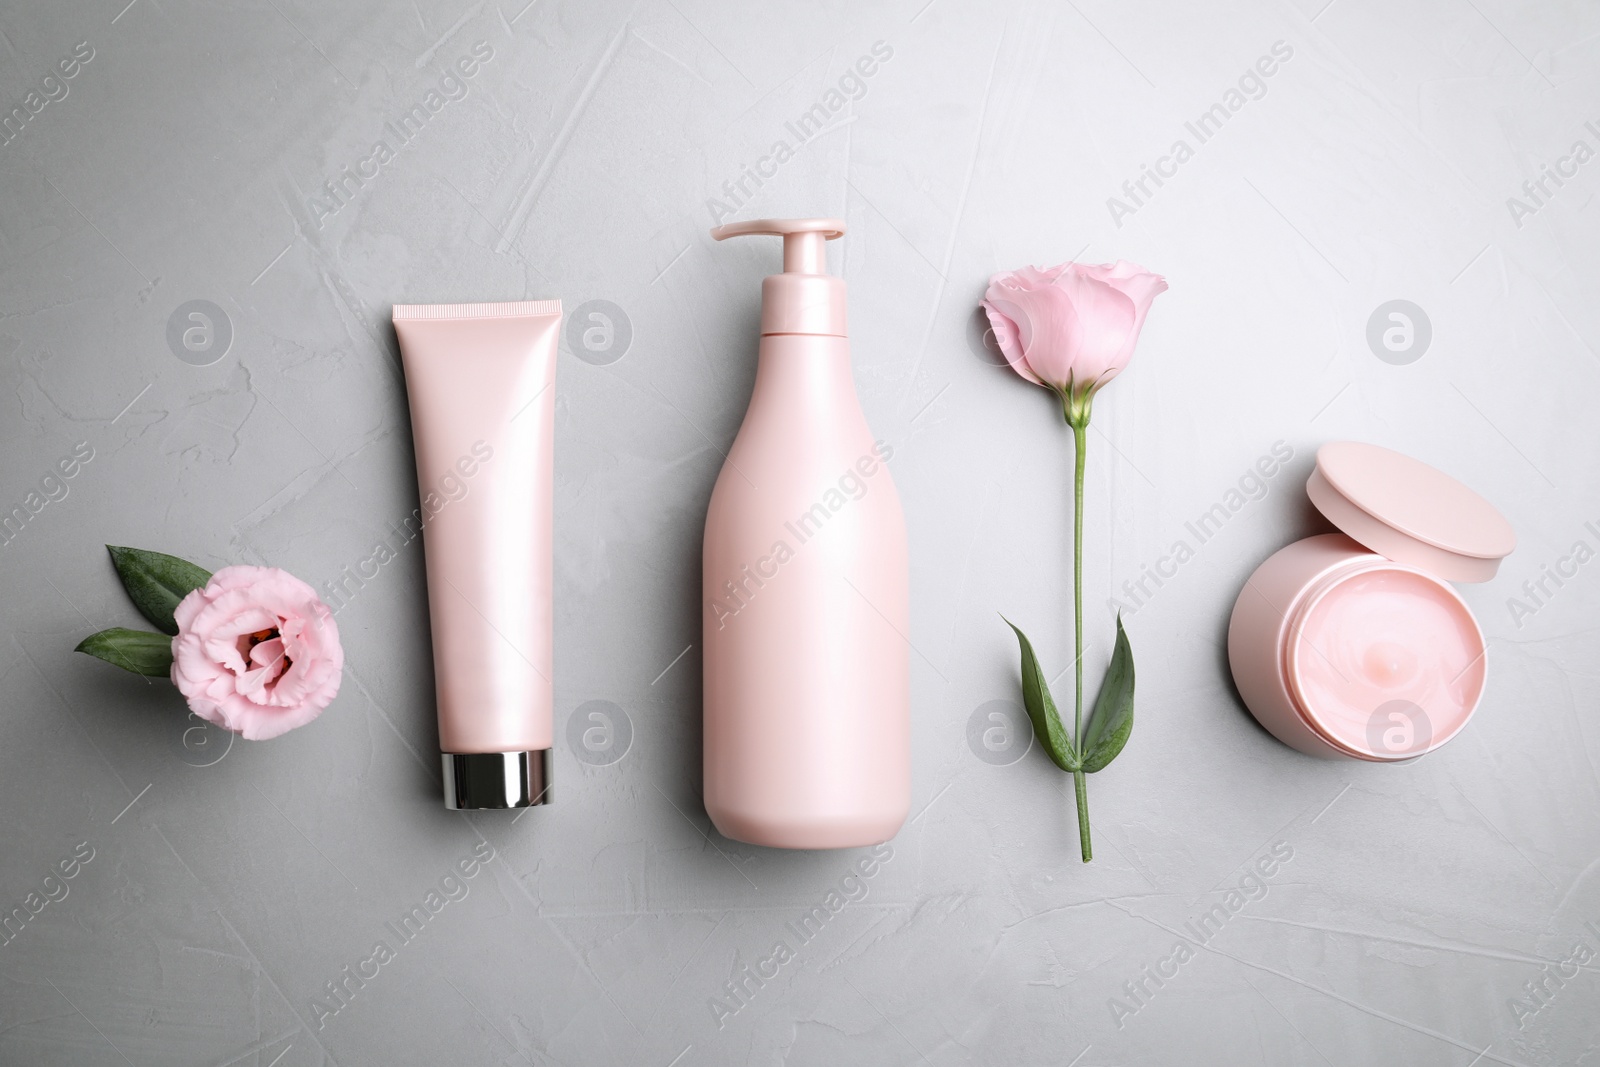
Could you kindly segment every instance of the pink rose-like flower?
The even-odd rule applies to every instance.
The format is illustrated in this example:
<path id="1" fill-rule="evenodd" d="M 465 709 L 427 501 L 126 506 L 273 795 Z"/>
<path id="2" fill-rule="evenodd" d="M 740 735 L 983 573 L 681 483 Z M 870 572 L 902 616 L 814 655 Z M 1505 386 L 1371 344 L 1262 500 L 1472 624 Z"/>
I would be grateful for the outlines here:
<path id="1" fill-rule="evenodd" d="M 1155 297 L 1168 288 L 1164 278 L 1126 260 L 1112 265 L 1063 264 L 1042 270 L 1032 266 L 992 275 L 982 303 L 1000 348 L 1012 368 L 1029 381 L 1051 388 L 1066 398 L 1080 400 L 1098 390 L 1126 366 L 1131 357 L 1147 313 Z"/>
<path id="2" fill-rule="evenodd" d="M 204 587 L 190 592 L 174 610 L 179 632 L 173 640 L 172 680 L 198 716 L 252 740 L 272 738 L 311 721 L 336 697 L 342 677 L 343 653 L 333 615 L 308 584 L 280 569 L 240 565 L 219 569 Z"/>

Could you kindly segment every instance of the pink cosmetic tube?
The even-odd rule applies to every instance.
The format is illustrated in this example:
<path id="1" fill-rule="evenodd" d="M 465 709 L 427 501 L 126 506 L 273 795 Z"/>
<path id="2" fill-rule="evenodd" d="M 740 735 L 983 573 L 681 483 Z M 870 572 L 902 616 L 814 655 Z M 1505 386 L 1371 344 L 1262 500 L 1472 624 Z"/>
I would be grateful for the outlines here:
<path id="1" fill-rule="evenodd" d="M 393 312 L 408 390 L 421 504 L 446 808 L 452 809 L 517 808 L 548 803 L 553 700 L 553 390 L 561 317 L 559 300 L 444 305 L 396 305 Z"/>

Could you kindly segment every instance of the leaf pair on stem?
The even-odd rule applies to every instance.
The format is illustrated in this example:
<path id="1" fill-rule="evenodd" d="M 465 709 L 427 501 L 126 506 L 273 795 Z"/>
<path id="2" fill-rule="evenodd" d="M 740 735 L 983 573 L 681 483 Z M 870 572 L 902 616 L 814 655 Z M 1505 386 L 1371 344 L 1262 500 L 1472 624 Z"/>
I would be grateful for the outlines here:
<path id="1" fill-rule="evenodd" d="M 1131 648 L 1119 615 L 1117 621 L 1117 635 L 1112 660 L 1086 727 L 1075 735 L 1063 725 L 1042 669 L 1028 637 L 1014 624 L 1005 620 L 1015 633 L 1021 650 L 1021 670 L 1024 702 L 1036 736 L 1055 765 L 1074 776 L 1083 862 L 1092 860 L 1085 776 L 1107 767 L 1124 748 L 1132 730 L 1135 674 Z"/>

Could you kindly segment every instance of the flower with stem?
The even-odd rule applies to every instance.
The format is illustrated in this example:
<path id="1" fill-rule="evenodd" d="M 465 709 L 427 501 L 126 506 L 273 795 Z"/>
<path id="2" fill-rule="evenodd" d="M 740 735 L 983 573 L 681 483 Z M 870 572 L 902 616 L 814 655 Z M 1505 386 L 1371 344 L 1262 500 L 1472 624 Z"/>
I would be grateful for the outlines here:
<path id="1" fill-rule="evenodd" d="M 1072 731 L 1065 731 L 1029 639 L 1011 622 L 1021 650 L 1024 701 L 1037 736 L 1055 764 L 1073 775 L 1082 861 L 1093 859 L 1085 776 L 1104 768 L 1121 752 L 1132 729 L 1134 672 L 1131 649 L 1119 615 L 1113 657 L 1087 725 L 1084 716 L 1084 644 L 1082 559 L 1083 503 L 1088 431 L 1095 395 L 1128 364 L 1153 299 L 1167 288 L 1165 278 L 1122 260 L 1103 265 L 1067 263 L 1046 269 L 1028 267 L 992 276 L 982 303 L 997 343 L 1010 366 L 1026 380 L 1054 391 L 1073 436 L 1075 452 L 1073 487 L 1073 577 L 1075 652 L 1075 695 Z"/>

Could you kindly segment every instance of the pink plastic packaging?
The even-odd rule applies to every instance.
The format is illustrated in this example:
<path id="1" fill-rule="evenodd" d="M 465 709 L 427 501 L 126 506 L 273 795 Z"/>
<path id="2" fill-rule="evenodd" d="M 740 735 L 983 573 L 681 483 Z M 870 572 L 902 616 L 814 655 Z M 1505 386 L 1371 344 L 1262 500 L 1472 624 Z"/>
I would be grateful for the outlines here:
<path id="1" fill-rule="evenodd" d="M 1480 700 L 1486 683 L 1486 648 L 1480 627 L 1449 581 L 1487 581 L 1515 546 L 1515 535 L 1503 516 L 1473 491 L 1426 464 L 1375 445 L 1340 441 L 1322 446 L 1306 490 L 1314 503 L 1344 533 L 1313 536 L 1278 550 L 1251 575 L 1234 606 L 1227 640 L 1232 673 L 1248 709 L 1271 733 L 1296 749 L 1316 756 L 1389 762 L 1414 758 L 1445 743 L 1465 726 Z"/>
<path id="2" fill-rule="evenodd" d="M 704 800 L 714 824 L 725 836 L 754 844 L 795 849 L 842 848 L 880 843 L 895 835 L 908 814 L 910 799 L 908 554 L 902 508 L 887 466 L 893 448 L 872 437 L 856 397 L 846 337 L 845 283 L 824 273 L 824 240 L 842 235 L 844 223 L 831 219 L 754 221 L 713 229 L 715 239 L 748 234 L 783 235 L 785 273 L 765 278 L 757 375 L 750 407 L 713 490 L 704 534 Z"/>
<path id="3" fill-rule="evenodd" d="M 552 731 L 552 552 L 554 380 L 561 316 L 559 300 L 451 305 L 396 305 L 393 313 L 407 384 L 424 521 L 423 529 L 446 806 L 452 808 L 526 807 L 547 802 Z"/>

